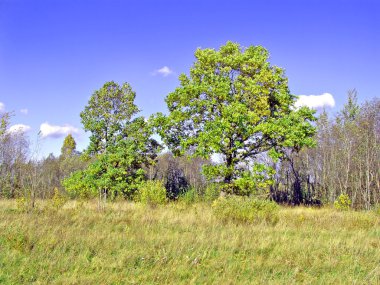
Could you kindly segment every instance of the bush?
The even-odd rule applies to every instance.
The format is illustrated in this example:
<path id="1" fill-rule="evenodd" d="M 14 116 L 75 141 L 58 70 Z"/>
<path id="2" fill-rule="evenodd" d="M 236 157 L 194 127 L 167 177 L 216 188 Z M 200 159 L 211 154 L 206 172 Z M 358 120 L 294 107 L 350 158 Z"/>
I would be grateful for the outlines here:
<path id="1" fill-rule="evenodd" d="M 207 186 L 204 193 L 204 200 L 207 202 L 212 202 L 216 200 L 220 195 L 220 187 L 216 184 L 211 184 Z"/>
<path id="2" fill-rule="evenodd" d="M 334 203 L 334 207 L 338 210 L 343 210 L 341 211 L 349 210 L 351 206 L 351 202 L 352 204 L 350 197 L 349 198 L 348 194 L 340 194 L 336 201 Z"/>
<path id="3" fill-rule="evenodd" d="M 275 202 L 264 200 L 259 200 L 252 198 L 248 197 L 232 196 L 226 197 L 220 197 L 216 200 L 214 202 L 212 206 L 214 214 L 219 218 L 223 220 L 229 220 L 241 222 L 254 223 L 259 223 L 264 222 L 269 224 L 274 225 L 278 222 L 279 218 L 278 211 L 279 213 L 279 206 Z"/>
<path id="4" fill-rule="evenodd" d="M 154 206 L 167 203 L 167 201 L 166 190 L 162 181 L 155 181 L 151 180 L 149 181 L 143 182 L 140 187 L 136 194 L 136 201 L 140 202 L 144 204 Z"/>
<path id="5" fill-rule="evenodd" d="M 70 198 L 84 198 L 84 199 L 97 197 L 98 193 L 98 189 L 99 188 L 95 187 L 95 184 L 90 187 L 90 181 L 95 182 L 89 178 L 83 170 L 78 170 L 70 175 L 70 176 L 63 179 L 62 184 L 67 193 Z"/>
<path id="6" fill-rule="evenodd" d="M 58 188 L 54 188 L 54 193 L 50 201 L 49 205 L 52 209 L 57 210 L 58 210 L 63 207 L 66 202 L 67 202 L 67 198 L 59 192 Z"/>

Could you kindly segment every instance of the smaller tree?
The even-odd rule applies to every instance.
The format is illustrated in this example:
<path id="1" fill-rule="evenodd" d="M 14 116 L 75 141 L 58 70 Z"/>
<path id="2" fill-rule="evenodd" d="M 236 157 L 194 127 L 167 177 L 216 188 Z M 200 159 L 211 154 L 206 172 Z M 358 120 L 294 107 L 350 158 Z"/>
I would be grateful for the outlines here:
<path id="1" fill-rule="evenodd" d="M 59 176 L 60 184 L 64 187 L 74 187 L 74 185 L 69 186 L 64 184 L 64 180 L 74 173 L 82 171 L 88 166 L 89 162 L 88 158 L 82 156 L 80 152 L 76 151 L 76 142 L 72 135 L 70 134 L 65 137 L 63 144 L 61 148 L 61 155 L 59 158 L 59 172 L 60 178 Z M 80 176 L 76 175 L 73 181 L 77 185 L 82 185 L 84 181 L 80 181 L 74 180 Z"/>
<path id="2" fill-rule="evenodd" d="M 70 134 L 68 134 L 65 138 L 63 144 L 61 148 L 61 155 L 65 157 L 66 157 L 70 156 L 74 154 L 76 149 L 76 143 L 72 135 Z"/>
<path id="3" fill-rule="evenodd" d="M 25 174 L 22 170 L 24 164 L 26 163 L 29 152 L 29 141 L 24 131 L 10 131 L 9 127 L 10 123 L 11 113 L 4 113 L 0 115 L 0 197 L 14 198 L 16 196 L 21 193 L 22 184 L 22 180 Z"/>
<path id="4" fill-rule="evenodd" d="M 114 145 L 124 133 L 125 126 L 129 124 L 133 116 L 137 114 L 140 111 L 134 103 L 134 100 L 136 95 L 129 84 L 125 83 L 121 86 L 112 81 L 106 83 L 98 90 L 94 92 L 85 108 L 80 114 L 81 120 L 85 130 L 91 132 L 90 140 L 90 144 L 87 151 L 93 154 L 97 154 L 105 152 L 108 147 Z"/>
<path id="5" fill-rule="evenodd" d="M 79 192 L 80 196 L 93 196 L 98 193 L 100 197 L 123 195 L 127 198 L 132 198 L 134 193 L 145 178 L 144 166 L 152 162 L 161 146 L 151 137 L 152 129 L 150 121 L 140 117 L 133 118 L 139 110 L 134 103 L 135 94 L 128 83 L 124 83 L 121 87 L 113 82 L 107 82 L 102 88 L 94 93 L 85 109 L 81 114 L 82 120 L 85 130 L 91 132 L 90 145 L 86 153 L 91 161 L 88 167 L 75 173 L 70 177 L 64 180 L 63 184 L 67 191 L 75 195 Z"/>

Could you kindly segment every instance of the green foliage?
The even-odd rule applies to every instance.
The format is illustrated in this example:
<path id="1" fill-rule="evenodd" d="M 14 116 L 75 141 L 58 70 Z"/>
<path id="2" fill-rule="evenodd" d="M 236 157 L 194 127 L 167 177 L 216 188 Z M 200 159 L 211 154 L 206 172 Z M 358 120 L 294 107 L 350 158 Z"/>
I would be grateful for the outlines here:
<path id="1" fill-rule="evenodd" d="M 166 102 L 170 112 L 168 116 L 157 114 L 155 123 L 158 131 L 171 151 L 176 154 L 184 154 L 190 151 L 193 156 L 208 158 L 215 153 L 223 156 L 223 164 L 215 164 L 204 168 L 205 174 L 210 179 L 222 180 L 228 184 L 245 175 L 241 168 L 242 164 L 248 164 L 257 154 L 269 151 L 273 154 L 277 154 L 289 147 L 298 150 L 305 146 L 310 146 L 314 144 L 313 136 L 316 130 L 310 123 L 315 120 L 314 111 L 305 107 L 298 109 L 294 108 L 295 96 L 290 94 L 286 77 L 282 68 L 270 65 L 268 51 L 260 46 L 251 46 L 245 49 L 236 43 L 228 42 L 220 50 L 208 49 L 198 49 L 195 53 L 196 61 L 190 71 L 190 76 L 180 75 L 180 86 L 166 97 Z M 243 182 L 239 180 L 238 184 L 247 184 L 246 177 Z M 253 189 L 257 186 L 248 185 Z"/>
<path id="2" fill-rule="evenodd" d="M 89 186 L 93 188 L 92 192 L 96 192 L 99 189 L 106 189 L 106 190 L 110 197 L 115 197 L 119 194 L 124 194 L 127 198 L 131 198 L 141 183 L 145 178 L 145 172 L 141 167 L 145 160 L 144 153 L 140 153 L 142 147 L 141 142 L 135 141 L 132 138 L 121 141 L 106 153 L 97 156 L 97 159 L 85 170 L 85 174 L 90 182 Z"/>
<path id="3" fill-rule="evenodd" d="M 182 202 L 189 205 L 194 203 L 200 200 L 200 197 L 196 189 L 192 187 L 191 187 L 179 195 L 178 200 L 180 202 Z"/>
<path id="4" fill-rule="evenodd" d="M 87 196 L 94 196 L 101 191 L 112 198 L 121 195 L 127 198 L 132 198 L 134 193 L 145 179 L 145 172 L 143 167 L 153 162 L 161 146 L 155 140 L 150 138 L 152 134 L 151 123 L 142 117 L 131 118 L 139 111 L 133 102 L 135 94 L 127 82 L 121 87 L 113 82 L 108 82 L 98 91 L 94 93 L 85 109 L 81 114 L 82 120 L 85 130 L 91 132 L 91 142 L 86 155 L 92 160 L 88 167 L 82 171 L 76 172 L 62 183 L 68 192 L 74 195 Z"/>
<path id="5" fill-rule="evenodd" d="M 68 134 L 65 138 L 63 144 L 61 148 L 61 155 L 64 157 L 68 157 L 74 154 L 76 147 L 76 143 L 72 135 L 70 134 Z"/>
<path id="6" fill-rule="evenodd" d="M 140 202 L 147 205 L 154 206 L 164 204 L 168 201 L 165 188 L 162 181 L 157 181 L 149 180 L 141 184 L 136 194 L 136 201 Z"/>
<path id="7" fill-rule="evenodd" d="M 7 112 L 0 114 L 0 138 L 4 138 L 3 137 L 7 132 L 8 128 L 10 124 L 10 120 L 11 114 Z"/>
<path id="8" fill-rule="evenodd" d="M 348 194 L 340 194 L 336 201 L 334 203 L 334 207 L 338 210 L 343 210 L 341 211 L 349 210 L 351 207 L 352 202 Z"/>
<path id="9" fill-rule="evenodd" d="M 109 145 L 115 144 L 124 131 L 125 125 L 128 124 L 132 117 L 134 115 L 139 111 L 134 101 L 136 95 L 129 84 L 125 82 L 121 87 L 116 82 L 111 81 L 104 84 L 102 88 L 94 92 L 84 110 L 80 115 L 85 131 L 91 131 L 90 141 L 90 145 L 88 149 L 89 153 L 103 153 Z"/>
<path id="10" fill-rule="evenodd" d="M 208 185 L 207 186 L 204 192 L 204 197 L 203 197 L 206 202 L 212 202 L 217 199 L 220 195 L 220 185 L 216 184 L 217 183 L 213 183 Z"/>
<path id="11" fill-rule="evenodd" d="M 222 191 L 229 194 L 233 194 L 247 196 L 260 193 L 266 190 L 273 182 L 273 176 L 275 172 L 273 168 L 262 164 L 256 163 L 249 169 L 239 169 L 235 170 L 235 174 L 240 174 L 230 183 L 225 183 L 220 186 Z M 203 168 L 203 172 L 206 177 L 210 180 L 214 177 L 218 177 L 222 176 L 227 175 L 228 169 L 223 165 L 204 165 Z"/>
<path id="12" fill-rule="evenodd" d="M 96 187 L 95 180 L 91 178 L 89 174 L 91 173 L 89 168 L 84 171 L 83 170 L 79 170 L 75 172 L 70 176 L 66 178 L 61 182 L 63 186 L 71 198 L 92 198 L 97 196 L 98 190 Z"/>
<path id="13" fill-rule="evenodd" d="M 53 193 L 54 193 L 50 201 L 50 205 L 49 205 L 52 209 L 57 210 L 61 209 L 66 203 L 68 198 L 61 194 L 58 188 L 55 188 Z"/>
<path id="14" fill-rule="evenodd" d="M 273 180 L 272 178 L 275 172 L 274 169 L 263 164 L 254 164 L 252 171 L 248 171 L 242 172 L 241 176 L 233 182 L 234 189 L 234 193 L 241 195 L 246 195 L 248 196 L 252 194 L 257 194 L 266 190 L 268 186 L 273 184 Z"/>
<path id="15" fill-rule="evenodd" d="M 352 122 L 357 118 L 360 113 L 360 107 L 357 102 L 357 92 L 354 88 L 353 90 L 349 90 L 348 95 L 347 102 L 342 110 L 340 114 L 340 119 L 342 119 L 344 123 L 345 122 Z"/>
<path id="16" fill-rule="evenodd" d="M 258 200 L 253 198 L 236 196 L 228 196 L 226 197 L 221 197 L 214 201 L 212 206 L 215 216 L 222 220 L 230 220 L 240 222 L 255 223 L 259 223 L 263 222 L 269 224 L 274 225 L 278 222 L 279 218 L 278 211 L 279 213 L 279 206 L 275 202 L 264 200 Z"/>

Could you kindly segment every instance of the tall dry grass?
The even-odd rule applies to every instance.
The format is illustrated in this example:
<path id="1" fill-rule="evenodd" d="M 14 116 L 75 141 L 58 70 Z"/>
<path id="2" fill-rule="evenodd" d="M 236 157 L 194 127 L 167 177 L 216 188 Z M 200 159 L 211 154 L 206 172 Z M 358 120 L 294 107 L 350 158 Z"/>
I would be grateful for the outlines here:
<path id="1" fill-rule="evenodd" d="M 332 209 L 280 208 L 278 224 L 272 226 L 265 223 L 252 225 L 245 223 L 223 221 L 214 216 L 209 205 L 200 203 L 189 205 L 178 203 L 153 208 L 126 202 L 107 204 L 104 211 L 98 212 L 96 202 L 84 202 L 72 201 L 56 211 L 43 202 L 37 203 L 38 210 L 30 212 L 22 212 L 13 201 L 0 201 L 0 284 L 380 284 L 380 217 L 371 212 L 339 212 Z"/>

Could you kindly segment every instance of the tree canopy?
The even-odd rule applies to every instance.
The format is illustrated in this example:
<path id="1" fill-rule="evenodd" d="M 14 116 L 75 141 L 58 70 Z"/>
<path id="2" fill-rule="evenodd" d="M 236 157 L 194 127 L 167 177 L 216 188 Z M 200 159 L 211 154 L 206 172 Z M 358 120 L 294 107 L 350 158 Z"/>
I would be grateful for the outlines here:
<path id="1" fill-rule="evenodd" d="M 90 145 L 87 151 L 94 153 L 101 153 L 105 151 L 109 145 L 115 144 L 125 130 L 126 125 L 130 122 L 131 118 L 139 112 L 138 108 L 134 103 L 136 94 L 128 83 L 125 83 L 121 86 L 112 81 L 106 83 L 98 90 L 94 92 L 85 108 L 80 114 L 81 120 L 85 130 L 91 132 L 90 141 Z"/>
<path id="2" fill-rule="evenodd" d="M 313 136 L 316 131 L 312 124 L 315 119 L 313 111 L 305 107 L 296 109 L 294 105 L 296 97 L 289 92 L 288 82 L 283 69 L 270 64 L 268 51 L 260 46 L 251 46 L 247 48 L 243 48 L 237 43 L 228 42 L 218 50 L 210 49 L 197 49 L 195 53 L 196 60 L 188 75 L 181 74 L 179 78 L 181 85 L 166 97 L 166 101 L 169 111 L 169 115 L 158 114 L 156 122 L 160 134 L 170 149 L 177 154 L 189 153 L 205 158 L 218 154 L 222 159 L 223 163 L 211 166 L 203 170 L 210 178 L 222 180 L 227 184 L 242 184 L 240 179 L 249 177 L 253 181 L 252 185 L 257 185 L 257 177 L 261 182 L 267 175 L 269 170 L 255 164 L 252 168 L 252 163 L 258 154 L 266 152 L 277 158 L 284 148 L 291 148 L 297 151 L 305 146 L 310 146 L 314 144 Z M 252 175 L 253 170 L 263 175 Z"/>

